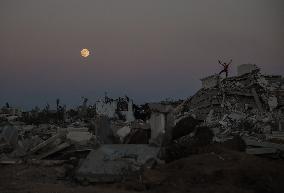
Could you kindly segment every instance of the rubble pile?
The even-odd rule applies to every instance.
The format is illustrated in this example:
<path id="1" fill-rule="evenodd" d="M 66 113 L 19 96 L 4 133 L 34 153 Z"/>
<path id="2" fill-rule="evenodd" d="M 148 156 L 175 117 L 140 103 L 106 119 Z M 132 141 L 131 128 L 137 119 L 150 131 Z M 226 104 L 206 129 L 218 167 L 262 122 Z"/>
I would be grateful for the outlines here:
<path id="1" fill-rule="evenodd" d="M 0 110 L 0 164 L 21 164 L 68 165 L 72 174 L 72 179 L 82 182 L 120 182 L 131 176 L 142 177 L 145 168 L 152 168 L 157 163 L 169 162 L 198 154 L 217 144 L 221 144 L 235 150 L 245 151 L 247 154 L 271 156 L 275 158 L 284 158 L 284 79 L 280 76 L 262 74 L 259 68 L 255 65 L 246 64 L 239 67 L 238 76 L 223 78 L 219 75 L 212 75 L 202 79 L 202 88 L 193 96 L 183 101 L 164 101 L 157 103 L 149 103 L 138 106 L 127 96 L 113 99 L 106 96 L 100 99 L 93 105 L 87 105 L 88 99 L 83 97 L 82 105 L 76 108 L 67 110 L 66 106 L 60 104 L 60 100 L 56 99 L 56 110 L 51 110 L 48 104 L 41 110 L 37 107 L 30 111 L 24 112 L 16 108 L 12 108 L 8 103 Z"/>
<path id="2" fill-rule="evenodd" d="M 79 181 L 98 182 L 109 182 L 120 181 L 124 179 L 128 176 L 137 173 L 138 175 L 142 175 L 142 171 L 141 171 L 143 167 L 151 167 L 158 159 L 157 157 L 159 149 L 157 147 L 153 147 L 146 145 L 142 144 L 136 145 L 123 144 L 117 145 L 110 144 L 108 145 L 102 145 L 98 150 L 92 151 L 84 161 L 80 167 L 77 172 L 77 177 Z"/>
<path id="3" fill-rule="evenodd" d="M 8 107 L 3 107 L 1 116 L 3 117 L 0 127 L 0 164 L 40 164 L 47 165 L 69 164 L 73 165 L 74 172 L 80 181 L 105 182 L 110 182 L 122 180 L 124 176 L 140 173 L 141 169 L 150 162 L 154 163 L 158 158 L 159 147 L 148 146 L 151 133 L 150 124 L 146 121 L 134 118 L 134 109 L 132 101 L 127 97 L 121 97 L 116 100 L 107 97 L 96 102 L 95 107 L 87 106 L 87 99 L 83 98 L 83 104 L 77 108 L 68 110 L 67 111 L 65 106 L 61 106 L 59 98 L 56 101 L 56 110 L 50 110 L 49 104 L 42 110 L 35 108 L 32 111 L 24 112 L 15 119 L 8 119 L 7 117 L 14 116 L 15 111 L 7 111 Z M 84 169 L 86 165 L 90 168 L 95 168 L 94 172 L 96 180 L 85 177 L 86 173 Z M 119 173 L 101 173 L 100 181 L 96 174 L 97 170 L 107 170 L 107 168 L 112 168 L 107 171 L 116 171 Z M 112 153 L 117 155 L 108 162 L 105 160 L 107 156 L 113 157 Z M 136 110 L 140 110 L 140 115 L 143 114 L 143 109 L 136 106 Z M 96 160 L 100 164 L 100 168 L 96 168 Z M 95 154 L 95 160 L 88 162 L 93 156 Z M 97 155 L 103 155 L 99 161 Z M 119 163 L 123 164 L 121 169 Z M 104 175 L 109 177 L 103 177 Z"/>
<path id="4" fill-rule="evenodd" d="M 15 126 L 4 125 L 6 126 L 0 127 L 1 147 L 10 146 L 10 151 L 3 152 L 3 148 L 1 148 L 2 155 L 0 161 L 6 162 L 10 160 L 15 162 L 25 160 L 34 160 L 32 159 L 40 160 L 46 158 L 71 146 L 78 146 L 82 145 L 87 146 L 92 140 L 93 136 L 88 130 L 88 128 L 68 128 L 48 127 L 45 125 L 34 126 L 30 125 L 18 128 Z"/>
<path id="5" fill-rule="evenodd" d="M 218 75 L 215 75 L 202 79 L 203 83 L 203 87 L 196 94 L 186 101 L 184 103 L 181 109 L 178 113 L 182 114 L 186 112 L 202 122 L 204 126 L 210 127 L 214 132 L 215 136 L 214 140 L 218 142 L 223 142 L 229 139 L 231 139 L 236 135 L 252 138 L 258 141 L 265 141 L 277 138 L 279 142 L 283 140 L 284 127 L 283 129 L 284 105 L 283 100 L 284 96 L 283 83 L 283 79 L 281 76 L 269 75 L 265 75 L 261 73 L 259 68 L 254 65 L 254 68 L 250 68 L 250 64 L 242 65 L 241 72 L 239 76 L 229 77 L 224 79 Z M 245 71 L 246 66 L 248 67 L 249 71 Z M 247 150 L 251 153 L 252 153 L 252 150 Z"/>

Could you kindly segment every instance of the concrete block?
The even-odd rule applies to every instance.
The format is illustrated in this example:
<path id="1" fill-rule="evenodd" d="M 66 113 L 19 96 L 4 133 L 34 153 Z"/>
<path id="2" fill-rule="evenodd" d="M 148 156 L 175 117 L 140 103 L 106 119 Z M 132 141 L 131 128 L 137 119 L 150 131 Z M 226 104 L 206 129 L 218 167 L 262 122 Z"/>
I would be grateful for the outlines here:
<path id="1" fill-rule="evenodd" d="M 139 144 L 112 144 L 110 145 L 103 145 L 96 150 L 91 151 L 87 157 L 82 163 L 76 173 L 77 179 L 82 180 L 86 180 L 90 182 L 112 182 L 119 181 L 123 180 L 126 176 L 135 174 L 140 171 L 141 167 L 149 161 L 155 159 L 157 159 L 157 155 L 159 151 L 159 148 L 153 147 L 147 145 Z"/>
<path id="2" fill-rule="evenodd" d="M 98 116 L 95 121 L 95 133 L 97 138 L 101 144 L 110 144 L 114 143 L 114 136 L 113 131 L 111 126 L 111 122 L 109 118 L 105 116 Z"/>
<path id="3" fill-rule="evenodd" d="M 245 137 L 243 137 L 243 139 L 247 146 L 261 147 L 268 148 L 272 148 L 277 149 L 281 151 L 284 151 L 284 146 L 283 144 L 279 144 L 263 141 L 259 141 Z"/>
<path id="4" fill-rule="evenodd" d="M 277 153 L 277 149 L 273 148 L 248 148 L 247 150 L 246 148 L 246 152 L 247 154 L 258 155 L 269 154 L 273 154 Z"/>
<path id="5" fill-rule="evenodd" d="M 54 142 L 56 140 L 61 137 L 61 134 L 59 133 L 51 137 L 45 141 L 41 143 L 35 147 L 30 150 L 31 153 L 34 153 L 43 148 Z"/>
<path id="6" fill-rule="evenodd" d="M 212 75 L 201 79 L 202 83 L 202 88 L 207 89 L 216 87 L 219 83 L 220 76 L 218 75 Z"/>
<path id="7" fill-rule="evenodd" d="M 66 138 L 72 141 L 72 142 L 79 143 L 85 143 L 91 139 L 93 135 L 90 132 L 86 131 L 88 132 L 84 131 L 83 132 L 81 131 L 70 131 L 72 132 L 68 132 L 66 136 Z"/>
<path id="8" fill-rule="evenodd" d="M 14 147 L 15 149 L 18 145 L 18 132 L 17 128 L 11 125 L 5 125 L 5 126 L 0 128 L 0 138 L 2 137 L 6 142 L 7 143 Z"/>
<path id="9" fill-rule="evenodd" d="M 131 129 L 130 127 L 126 126 L 124 127 L 123 127 L 119 129 L 118 130 L 116 133 L 120 138 L 121 141 L 130 133 Z"/>
<path id="10" fill-rule="evenodd" d="M 166 115 L 162 113 L 158 113 L 154 112 L 151 115 L 150 120 L 151 134 L 151 141 L 155 141 L 157 137 L 158 137 L 165 134 L 166 124 Z"/>
<path id="11" fill-rule="evenodd" d="M 48 151 L 38 155 L 36 158 L 37 159 L 42 159 L 47 157 L 66 148 L 70 146 L 70 144 L 68 143 L 63 143 L 59 145 L 52 149 Z"/>
<path id="12" fill-rule="evenodd" d="M 256 66 L 258 65 L 252 64 L 241 64 L 243 65 L 239 65 L 237 69 L 238 75 L 239 76 L 243 75 L 247 73 L 251 73 L 252 71 L 260 69 Z"/>

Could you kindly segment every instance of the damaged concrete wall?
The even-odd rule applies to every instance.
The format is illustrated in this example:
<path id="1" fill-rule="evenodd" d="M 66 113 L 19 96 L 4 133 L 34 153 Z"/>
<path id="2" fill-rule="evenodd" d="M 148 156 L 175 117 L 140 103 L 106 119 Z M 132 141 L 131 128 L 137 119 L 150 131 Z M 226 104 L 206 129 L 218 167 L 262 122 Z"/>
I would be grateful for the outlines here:
<path id="1" fill-rule="evenodd" d="M 241 64 L 243 65 L 239 65 L 237 68 L 237 72 L 238 76 L 239 76 L 243 75 L 247 73 L 251 73 L 252 71 L 260 69 L 256 66 L 258 65 L 252 64 Z"/>
<path id="2" fill-rule="evenodd" d="M 166 115 L 164 113 L 154 112 L 151 114 L 150 121 L 151 133 L 151 137 L 150 141 L 152 142 L 157 140 L 161 135 L 165 134 L 166 122 Z"/>
<path id="3" fill-rule="evenodd" d="M 96 112 L 98 115 L 102 115 L 106 116 L 110 118 L 119 118 L 119 115 L 121 115 L 126 118 L 124 119 L 128 122 L 131 122 L 135 120 L 135 118 L 133 108 L 133 102 L 131 99 L 130 101 L 128 97 L 123 98 L 119 97 L 118 99 L 111 99 L 107 97 L 105 97 L 96 102 Z"/>
<path id="4" fill-rule="evenodd" d="M 202 84 L 202 88 L 207 89 L 212 88 L 217 86 L 219 82 L 219 77 L 220 79 L 219 75 L 212 75 L 207 77 L 206 77 L 202 79 L 201 78 Z"/>
<path id="5" fill-rule="evenodd" d="M 121 114 L 124 115 L 127 122 L 131 122 L 135 120 L 133 109 L 133 102 L 131 99 L 128 103 L 128 111 L 120 111 Z"/>
<path id="6" fill-rule="evenodd" d="M 152 111 L 151 116 L 149 121 L 151 129 L 151 136 L 150 143 L 153 143 L 157 145 L 161 145 L 166 142 L 171 140 L 171 133 L 172 126 L 173 128 L 175 124 L 174 109 L 172 105 L 159 103 L 151 103 L 150 102 L 149 107 Z"/>
<path id="7" fill-rule="evenodd" d="M 11 125 L 6 125 L 1 127 L 0 128 L 0 140 L 2 139 L 7 143 L 9 144 L 15 148 L 18 146 L 18 129 L 15 127 Z"/>
<path id="8" fill-rule="evenodd" d="M 104 115 L 110 117 L 110 118 L 114 118 L 116 113 L 117 105 L 117 101 L 105 101 L 105 99 L 100 99 L 100 100 L 96 102 L 96 111 L 98 115 Z"/>
<path id="9" fill-rule="evenodd" d="M 114 136 L 113 131 L 111 127 L 111 123 L 110 119 L 106 116 L 97 116 L 95 120 L 95 133 L 98 141 L 102 144 L 110 144 L 114 143 Z"/>

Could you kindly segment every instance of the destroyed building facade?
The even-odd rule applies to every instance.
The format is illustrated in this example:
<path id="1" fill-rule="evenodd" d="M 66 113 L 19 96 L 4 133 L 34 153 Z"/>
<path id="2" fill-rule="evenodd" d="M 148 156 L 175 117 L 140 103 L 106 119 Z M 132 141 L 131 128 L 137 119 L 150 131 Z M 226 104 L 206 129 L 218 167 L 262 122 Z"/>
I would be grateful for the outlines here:
<path id="1" fill-rule="evenodd" d="M 95 104 L 96 108 L 96 113 L 99 115 L 104 115 L 110 118 L 121 118 L 121 117 L 127 121 L 130 122 L 135 120 L 133 109 L 133 100 L 129 99 L 127 96 L 123 97 L 119 97 L 118 99 L 112 99 L 106 96 L 97 101 Z"/>
<path id="2" fill-rule="evenodd" d="M 230 122 L 245 119 L 250 121 L 253 123 L 261 123 L 258 128 L 264 132 L 283 131 L 284 100 L 284 90 L 283 77 L 279 75 L 269 75 L 263 74 L 257 66 L 252 64 L 246 64 L 238 66 L 238 76 L 223 78 L 218 75 L 214 75 L 201 79 L 202 83 L 202 88 L 194 95 L 190 99 L 185 102 L 184 109 L 199 120 L 204 121 L 208 124 L 217 124 L 224 123 L 224 119 L 230 119 Z"/>

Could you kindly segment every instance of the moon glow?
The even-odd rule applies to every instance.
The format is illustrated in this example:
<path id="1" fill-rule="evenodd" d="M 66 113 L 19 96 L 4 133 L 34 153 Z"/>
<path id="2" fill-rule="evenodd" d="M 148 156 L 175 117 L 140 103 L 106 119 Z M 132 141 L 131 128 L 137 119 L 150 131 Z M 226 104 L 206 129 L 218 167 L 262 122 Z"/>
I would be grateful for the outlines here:
<path id="1" fill-rule="evenodd" d="M 87 49 L 85 48 L 81 50 L 81 56 L 85 58 L 89 56 L 90 55 L 90 51 Z"/>

